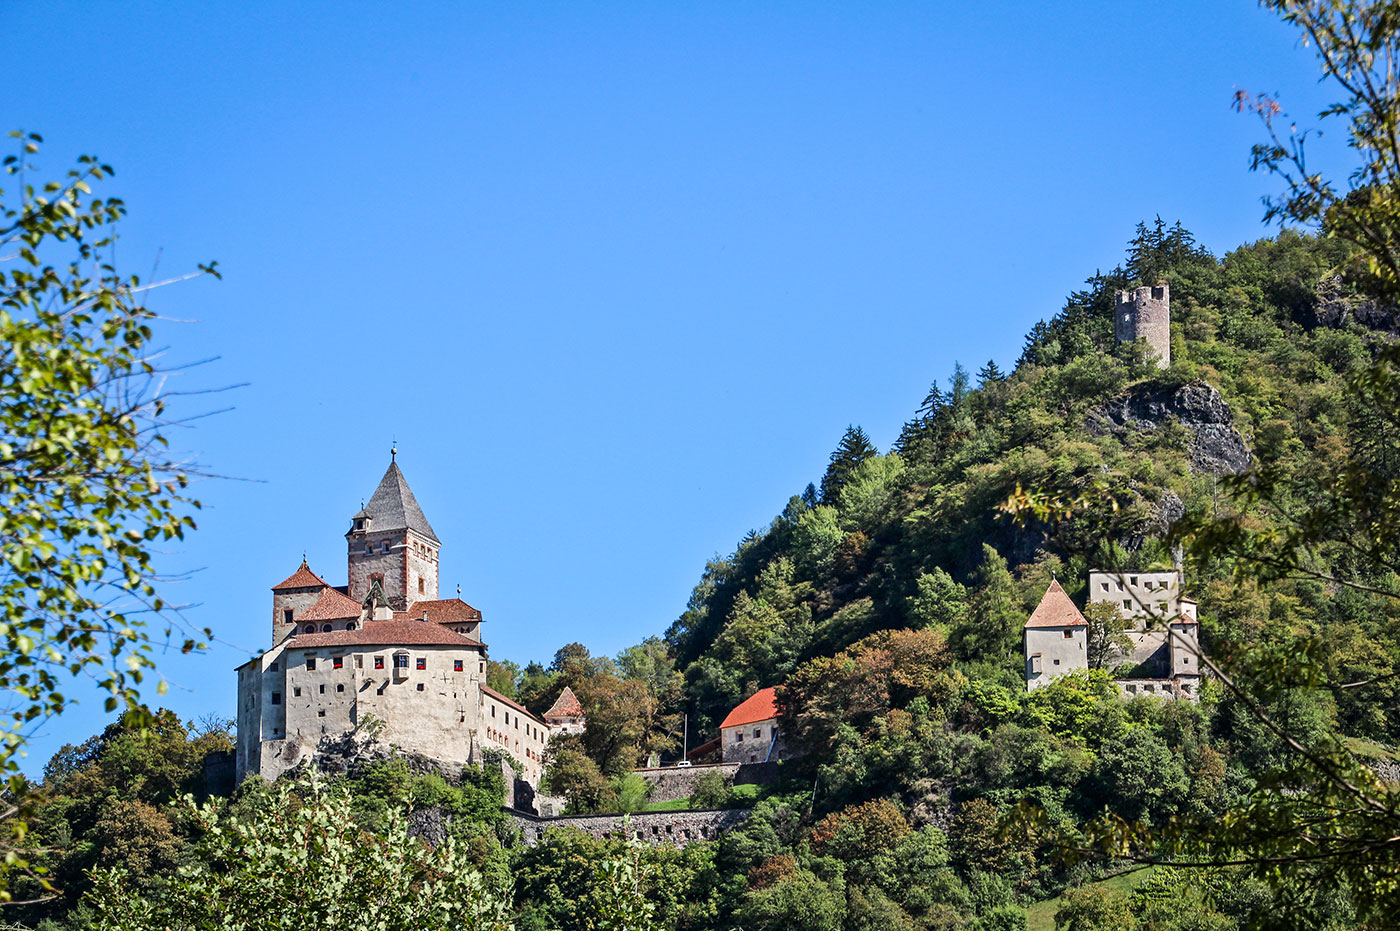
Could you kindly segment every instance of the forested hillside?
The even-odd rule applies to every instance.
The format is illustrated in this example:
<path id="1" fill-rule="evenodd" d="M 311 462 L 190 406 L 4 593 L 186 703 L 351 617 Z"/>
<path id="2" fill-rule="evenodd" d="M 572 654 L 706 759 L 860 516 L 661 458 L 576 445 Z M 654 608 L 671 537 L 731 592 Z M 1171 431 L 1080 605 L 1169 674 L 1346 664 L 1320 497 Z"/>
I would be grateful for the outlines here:
<path id="1" fill-rule="evenodd" d="M 1298 748 L 1262 724 L 1243 697 L 1211 684 L 1200 703 L 1120 698 L 1105 669 L 1065 678 L 1026 694 L 1020 629 L 1053 576 L 1082 604 L 1086 570 L 1188 567 L 1187 588 L 1199 598 L 1206 652 L 1225 657 L 1275 643 L 1284 663 L 1289 645 L 1314 632 L 1324 680 L 1289 682 L 1259 698 L 1306 750 L 1340 736 L 1384 769 L 1400 736 L 1396 581 L 1338 545 L 1321 549 L 1310 577 L 1240 580 L 1227 558 L 1197 560 L 1174 528 L 1239 511 L 1254 533 L 1287 523 L 1350 460 L 1392 474 L 1396 415 L 1343 388 L 1391 339 L 1389 315 L 1350 291 L 1343 245 L 1287 232 L 1214 258 L 1184 228 L 1159 222 L 1139 228 L 1120 267 L 1092 276 L 1051 319 L 1033 328 L 1015 365 L 984 364 L 939 378 L 911 415 L 893 449 L 881 453 L 857 426 L 841 437 L 826 472 L 775 508 L 778 516 L 706 566 L 684 613 L 661 635 L 607 659 L 568 643 L 546 664 L 490 663 L 489 684 L 540 713 L 569 685 L 588 711 L 587 733 L 551 743 L 547 783 L 578 811 L 634 809 L 645 803 L 644 787 L 627 773 L 650 758 L 677 759 L 684 714 L 692 746 L 711 736 L 728 710 L 761 687 L 776 686 L 793 757 L 742 827 L 715 842 L 643 850 L 566 833 L 527 849 L 490 804 L 500 786 L 485 776 L 455 787 L 387 763 L 340 780 L 356 823 L 383 834 L 394 806 L 446 812 L 457 853 L 486 877 L 478 894 L 510 901 L 516 928 L 855 929 L 1023 929 L 1034 902 L 1074 929 L 1209 929 L 1354 926 L 1366 914 L 1368 892 L 1308 863 L 1271 885 L 1233 868 L 1156 870 L 1123 887 L 1093 884 L 1115 857 L 1067 855 L 1062 840 L 1104 815 L 1166 831 L 1182 819 L 1220 819 L 1292 768 Z M 208 828 L 174 797 L 200 785 L 197 756 L 228 744 L 216 729 L 191 740 L 177 723 L 161 718 L 162 751 L 153 755 L 122 727 L 62 755 L 47 770 L 34 831 L 64 896 L 27 907 L 21 917 L 50 929 L 84 927 L 123 897 L 160 895 L 161 871 L 200 860 Z M 1113 291 L 1162 280 L 1171 288 L 1172 366 L 1160 371 L 1137 345 L 1114 345 Z M 253 780 L 229 807 L 275 834 L 279 801 Z M 1235 474 L 1267 464 L 1272 494 L 1245 506 Z M 91 885 L 90 867 L 123 864 L 137 877 Z M 650 919 L 614 920 L 635 892 Z M 1374 591 L 1328 583 L 1344 567 Z M 1035 498 L 1073 506 L 1018 510 L 1008 503 Z M 722 787 L 706 786 L 704 804 L 734 802 Z"/>

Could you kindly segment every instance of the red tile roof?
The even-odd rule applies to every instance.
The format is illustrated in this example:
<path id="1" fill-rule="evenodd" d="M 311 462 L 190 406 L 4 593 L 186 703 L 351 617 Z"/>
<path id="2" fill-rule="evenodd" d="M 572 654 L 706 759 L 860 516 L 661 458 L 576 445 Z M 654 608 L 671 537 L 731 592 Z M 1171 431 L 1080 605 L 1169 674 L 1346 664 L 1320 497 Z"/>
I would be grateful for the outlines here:
<path id="1" fill-rule="evenodd" d="M 545 718 L 558 717 L 584 717 L 584 709 L 570 687 L 566 686 L 553 704 L 545 713 Z"/>
<path id="2" fill-rule="evenodd" d="M 1025 624 L 1025 628 L 1055 628 L 1073 626 L 1087 626 L 1087 622 L 1079 610 L 1056 580 L 1052 581 L 1045 594 Z"/>
<path id="3" fill-rule="evenodd" d="M 271 589 L 275 591 L 294 588 L 315 587 L 326 587 L 326 583 L 310 570 L 304 557 L 299 568 L 285 580 Z"/>
<path id="4" fill-rule="evenodd" d="M 293 622 L 334 620 L 339 619 L 359 618 L 362 613 L 362 607 L 360 603 L 334 589 L 328 588 L 322 591 L 317 601 L 295 618 Z"/>
<path id="5" fill-rule="evenodd" d="M 362 645 L 389 646 L 412 646 L 437 645 L 467 647 L 481 646 L 480 641 L 435 624 L 406 620 L 368 621 L 354 630 L 339 630 L 323 633 L 294 633 L 287 643 L 290 648 L 308 648 Z"/>
<path id="6" fill-rule="evenodd" d="M 523 706 L 512 700 L 500 693 L 482 684 L 481 691 L 485 694 L 523 714 L 539 724 L 548 727 L 546 723 Z"/>
<path id="7" fill-rule="evenodd" d="M 721 728 L 733 727 L 778 718 L 774 686 L 759 691 L 736 707 L 728 714 L 721 724 Z"/>
<path id="8" fill-rule="evenodd" d="M 426 615 L 428 622 L 444 624 L 478 623 L 482 619 L 480 611 L 458 598 L 441 600 L 414 602 L 406 612 L 395 613 L 396 618 L 419 620 Z"/>

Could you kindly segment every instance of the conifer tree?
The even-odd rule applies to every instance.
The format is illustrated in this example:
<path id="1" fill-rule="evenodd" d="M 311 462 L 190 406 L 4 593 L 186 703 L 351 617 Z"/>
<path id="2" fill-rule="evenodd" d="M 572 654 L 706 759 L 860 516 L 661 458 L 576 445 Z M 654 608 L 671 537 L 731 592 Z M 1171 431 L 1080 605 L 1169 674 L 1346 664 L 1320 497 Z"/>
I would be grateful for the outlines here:
<path id="1" fill-rule="evenodd" d="M 822 479 L 820 487 L 821 501 L 826 504 L 832 504 L 852 473 L 861 463 L 874 456 L 878 455 L 878 451 L 871 442 L 867 434 L 859 426 L 851 425 L 847 429 L 836 450 L 832 453 L 829 465 Z"/>
<path id="2" fill-rule="evenodd" d="M 1005 376 L 1003 372 L 998 367 L 994 359 L 989 359 L 987 363 L 978 371 L 977 375 L 979 383 L 979 387 L 986 387 L 988 384 L 1004 380 Z"/>

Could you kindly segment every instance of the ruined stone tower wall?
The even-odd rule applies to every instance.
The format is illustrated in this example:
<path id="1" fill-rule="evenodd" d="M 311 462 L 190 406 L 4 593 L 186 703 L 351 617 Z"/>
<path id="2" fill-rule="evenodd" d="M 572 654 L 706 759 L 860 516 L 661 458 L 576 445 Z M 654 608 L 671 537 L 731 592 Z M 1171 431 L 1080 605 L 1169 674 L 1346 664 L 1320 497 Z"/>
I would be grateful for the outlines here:
<path id="1" fill-rule="evenodd" d="M 1131 342 L 1141 338 L 1146 341 L 1151 355 L 1155 356 L 1159 368 L 1166 369 L 1170 364 L 1170 329 L 1169 288 L 1164 282 L 1154 286 L 1140 288 L 1130 291 L 1118 290 L 1115 295 L 1115 314 L 1114 318 L 1115 334 L 1118 342 Z"/>

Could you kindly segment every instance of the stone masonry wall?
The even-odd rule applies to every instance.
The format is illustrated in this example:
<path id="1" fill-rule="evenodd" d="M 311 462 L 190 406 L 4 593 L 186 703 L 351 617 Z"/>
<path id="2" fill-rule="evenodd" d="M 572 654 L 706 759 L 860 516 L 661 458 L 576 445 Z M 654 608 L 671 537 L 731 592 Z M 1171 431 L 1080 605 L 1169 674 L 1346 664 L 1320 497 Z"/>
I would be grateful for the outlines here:
<path id="1" fill-rule="evenodd" d="M 653 845 L 668 843 L 682 847 L 694 841 L 713 840 L 742 823 L 751 815 L 748 809 L 634 813 L 630 815 L 600 815 L 550 818 L 540 818 L 513 811 L 507 812 L 521 830 L 523 842 L 533 846 L 543 839 L 547 831 L 556 828 L 576 828 L 596 838 L 601 838 L 621 831 L 625 819 L 627 834 L 634 839 Z"/>
<path id="2" fill-rule="evenodd" d="M 662 767 L 637 769 L 635 773 L 653 786 L 648 800 L 652 802 L 663 802 L 686 798 L 693 794 L 695 785 L 702 776 L 711 773 L 718 773 L 724 777 L 726 784 L 732 785 L 741 764 L 735 763 L 724 763 L 683 767 Z"/>

